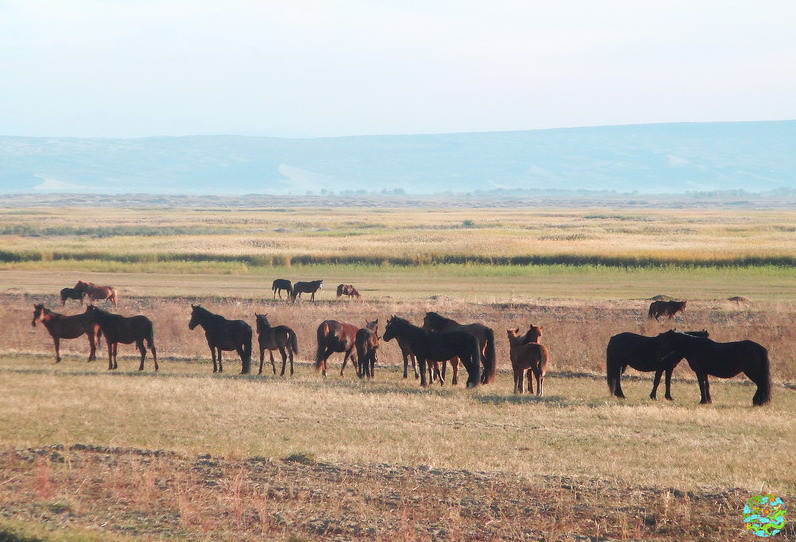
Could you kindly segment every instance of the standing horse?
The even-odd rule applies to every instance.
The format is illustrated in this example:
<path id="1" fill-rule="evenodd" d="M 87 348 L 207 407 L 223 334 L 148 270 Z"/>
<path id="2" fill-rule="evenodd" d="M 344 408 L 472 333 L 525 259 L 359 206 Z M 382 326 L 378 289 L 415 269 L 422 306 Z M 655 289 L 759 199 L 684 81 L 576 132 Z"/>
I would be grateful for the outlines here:
<path id="1" fill-rule="evenodd" d="M 56 355 L 56 363 L 61 362 L 60 349 L 60 339 L 74 339 L 86 334 L 89 340 L 90 350 L 88 361 L 96 360 L 96 347 L 100 340 L 102 332 L 98 324 L 93 323 L 88 311 L 78 315 L 68 316 L 53 312 L 46 308 L 41 304 L 36 304 L 34 307 L 33 318 L 31 323 L 34 328 L 38 320 L 43 324 L 53 339 Z"/>
<path id="2" fill-rule="evenodd" d="M 654 318 L 659 321 L 660 316 L 666 316 L 671 320 L 677 312 L 681 312 L 685 319 L 685 312 L 687 301 L 653 301 L 650 305 L 648 313 L 648 319 Z"/>
<path id="3" fill-rule="evenodd" d="M 345 366 L 350 357 L 356 370 L 358 370 L 357 358 L 355 352 L 357 327 L 351 324 L 334 320 L 326 320 L 320 324 L 317 330 L 317 346 L 315 362 L 316 370 L 320 370 L 323 376 L 327 376 L 327 360 L 333 353 L 344 352 L 344 357 L 340 373 L 343 377 Z"/>
<path id="4" fill-rule="evenodd" d="M 496 372 L 495 339 L 492 329 L 480 323 L 476 323 L 464 325 L 443 316 L 435 312 L 427 312 L 424 318 L 423 328 L 430 331 L 437 332 L 460 330 L 471 334 L 478 340 L 484 371 L 482 375 L 482 383 L 488 383 L 494 380 Z M 452 383 L 457 384 L 458 360 L 451 359 L 451 363 L 454 373 Z M 444 379 L 445 367 L 444 362 L 442 374 Z"/>
<path id="5" fill-rule="evenodd" d="M 315 300 L 315 293 L 322 288 L 323 279 L 307 282 L 303 282 L 301 281 L 294 283 L 291 292 L 291 298 L 294 302 L 298 296 L 300 298 L 302 293 L 310 293 L 312 302 Z"/>
<path id="6" fill-rule="evenodd" d="M 533 394 L 533 376 L 537 381 L 537 396 L 543 396 L 543 383 L 549 361 L 549 353 L 545 346 L 537 342 L 523 343 L 525 336 L 520 337 L 518 328 L 507 329 L 507 334 L 510 347 L 510 358 L 514 375 L 514 393 L 523 393 L 525 375 L 527 371 L 528 392 Z"/>
<path id="7" fill-rule="evenodd" d="M 420 368 L 421 386 L 425 387 L 429 384 L 426 375 L 426 362 L 431 361 L 444 361 L 457 357 L 461 360 L 468 373 L 467 387 L 477 386 L 481 381 L 480 369 L 481 363 L 481 349 L 477 339 L 469 333 L 460 329 L 436 333 L 432 333 L 425 329 L 414 325 L 406 320 L 393 315 L 388 321 L 383 338 L 387 341 L 396 338 L 402 337 L 406 340 L 417 359 Z"/>
<path id="8" fill-rule="evenodd" d="M 663 373 L 666 373 L 665 386 L 665 399 L 672 400 L 671 391 L 671 379 L 673 371 L 684 357 L 674 353 L 672 348 L 660 358 L 661 336 L 649 337 L 629 332 L 624 332 L 611 337 L 607 347 L 606 365 L 608 386 L 611 394 L 620 398 L 625 398 L 621 385 L 621 376 L 628 366 L 639 371 L 646 372 L 656 371 L 650 398 L 656 400 L 658 387 Z M 707 330 L 685 332 L 690 335 L 705 338 L 709 335 Z"/>
<path id="9" fill-rule="evenodd" d="M 83 300 L 84 296 L 83 292 L 79 290 L 74 288 L 69 288 L 67 287 L 60 290 L 61 303 L 63 307 L 68 299 L 79 300 L 81 305 L 83 304 Z"/>
<path id="10" fill-rule="evenodd" d="M 663 355 L 672 350 L 678 355 L 685 357 L 692 370 L 696 373 L 701 395 L 700 404 L 709 404 L 711 400 L 708 376 L 712 375 L 721 378 L 731 378 L 742 372 L 758 386 L 752 400 L 754 407 L 770 402 L 771 388 L 770 362 L 767 349 L 755 342 L 749 340 L 721 343 L 672 330 L 658 336 L 662 339 L 659 351 Z"/>
<path id="11" fill-rule="evenodd" d="M 267 313 L 261 315 L 255 313 L 259 347 L 260 361 L 258 374 L 262 374 L 265 349 L 269 350 L 270 361 L 273 369 L 273 374 L 277 374 L 273 355 L 273 351 L 278 349 L 282 357 L 282 368 L 280 376 L 284 376 L 285 372 L 287 359 L 289 353 L 290 367 L 290 375 L 294 375 L 294 353 L 298 355 L 297 337 L 295 332 L 289 327 L 282 325 L 272 327 L 267 318 Z"/>
<path id="12" fill-rule="evenodd" d="M 119 343 L 128 344 L 135 343 L 141 357 L 138 371 L 143 371 L 146 354 L 145 341 L 153 356 L 155 371 L 159 369 L 154 341 L 153 325 L 150 319 L 141 315 L 127 317 L 107 312 L 92 305 L 88 305 L 86 312 L 92 320 L 99 325 L 105 337 L 108 348 L 109 362 L 109 370 L 117 369 L 117 352 Z"/>
<path id="13" fill-rule="evenodd" d="M 380 340 L 378 333 L 378 319 L 371 322 L 367 322 L 365 328 L 360 328 L 356 334 L 355 341 L 358 363 L 358 376 L 361 378 L 366 377 L 369 379 L 374 378 L 374 369 L 377 358 L 377 350 L 379 346 Z"/>
<path id="14" fill-rule="evenodd" d="M 220 315 L 215 314 L 200 306 L 191 304 L 192 314 L 188 326 L 190 330 L 195 329 L 197 325 L 203 328 L 211 353 L 213 364 L 213 373 L 223 372 L 222 351 L 236 351 L 240 357 L 242 362 L 241 374 L 249 374 L 250 369 L 252 346 L 252 330 L 248 323 L 242 320 L 229 320 Z M 218 367 L 216 363 L 216 356 L 218 360 Z"/>
<path id="15" fill-rule="evenodd" d="M 361 298 L 360 294 L 353 285 L 339 284 L 337 287 L 337 296 L 338 298 L 344 295 L 351 297 Z"/>
<path id="16" fill-rule="evenodd" d="M 292 291 L 292 281 L 285 279 L 275 279 L 272 284 L 273 294 L 274 300 L 278 294 L 280 299 L 282 299 L 281 291 L 284 290 L 287 292 L 287 296 L 290 296 Z"/>
<path id="17" fill-rule="evenodd" d="M 117 306 L 118 296 L 116 289 L 109 286 L 99 286 L 93 283 L 80 280 L 75 285 L 74 289 L 83 293 L 88 299 L 89 303 L 93 303 L 94 301 L 108 299 L 115 307 Z"/>

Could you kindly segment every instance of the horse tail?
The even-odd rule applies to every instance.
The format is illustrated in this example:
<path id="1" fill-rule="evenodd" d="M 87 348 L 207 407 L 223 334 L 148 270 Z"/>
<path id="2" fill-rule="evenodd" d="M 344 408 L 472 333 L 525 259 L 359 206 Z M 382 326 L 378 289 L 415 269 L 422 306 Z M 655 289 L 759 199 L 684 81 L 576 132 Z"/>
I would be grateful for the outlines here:
<path id="1" fill-rule="evenodd" d="M 290 330 L 289 345 L 290 349 L 292 350 L 294 354 L 298 355 L 298 353 L 297 334 L 292 330 Z"/>
<path id="2" fill-rule="evenodd" d="M 252 328 L 247 326 L 247 328 L 244 333 L 243 350 L 242 370 L 242 374 L 250 374 L 252 351 Z"/>
<path id="3" fill-rule="evenodd" d="M 761 346 L 761 354 L 760 359 L 761 363 L 759 379 L 757 383 L 758 389 L 753 399 L 753 405 L 763 405 L 769 403 L 771 399 L 772 382 L 770 368 L 770 362 L 767 349 Z"/>
<path id="4" fill-rule="evenodd" d="M 494 333 L 491 328 L 486 328 L 486 338 L 484 362 L 485 373 L 484 378 L 484 383 L 490 383 L 495 379 L 496 373 L 496 358 Z"/>
<path id="5" fill-rule="evenodd" d="M 316 370 L 320 370 L 322 366 L 323 360 L 322 360 L 325 348 L 325 339 L 329 332 L 328 325 L 325 321 L 318 327 L 317 334 L 317 347 L 315 361 L 315 366 Z"/>
<path id="6" fill-rule="evenodd" d="M 612 396 L 616 395 L 618 385 L 621 374 L 620 364 L 617 362 L 615 353 L 612 350 L 612 344 L 614 337 L 609 342 L 606 355 L 606 367 L 607 383 L 610 393 Z"/>
<path id="7" fill-rule="evenodd" d="M 481 374 L 480 371 L 482 362 L 481 349 L 480 345 L 478 340 L 473 337 L 475 340 L 475 348 L 473 354 L 473 358 L 472 362 L 474 369 L 475 373 L 473 381 L 475 387 L 480 383 L 486 383 L 487 381 L 485 378 L 488 373 Z"/>

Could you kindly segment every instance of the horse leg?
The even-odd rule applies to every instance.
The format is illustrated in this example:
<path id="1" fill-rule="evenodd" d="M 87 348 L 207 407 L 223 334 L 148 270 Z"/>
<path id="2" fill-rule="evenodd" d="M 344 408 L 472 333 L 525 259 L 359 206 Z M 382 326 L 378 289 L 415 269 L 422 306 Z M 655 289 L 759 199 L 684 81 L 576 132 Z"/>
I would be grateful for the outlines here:
<path id="1" fill-rule="evenodd" d="M 713 403 L 710 394 L 710 390 L 708 374 L 706 373 L 705 372 L 704 379 L 704 389 L 706 401 L 707 404 Z"/>
<path id="2" fill-rule="evenodd" d="M 655 400 L 657 399 L 657 389 L 660 383 L 661 377 L 664 371 L 662 370 L 656 370 L 656 374 L 655 372 L 653 387 L 650 395 L 650 399 Z M 668 386 L 667 388 L 667 396 L 668 394 Z"/>
<path id="3" fill-rule="evenodd" d="M 420 367 L 421 381 L 421 387 L 428 387 L 428 381 L 426 375 L 426 359 L 421 357 L 417 360 Z"/>
<path id="4" fill-rule="evenodd" d="M 671 379 L 673 371 L 673 368 L 667 368 L 665 374 L 665 398 L 670 401 L 673 401 L 673 398 L 671 394 Z"/>
<path id="5" fill-rule="evenodd" d="M 514 386 L 513 393 L 516 394 L 521 393 L 520 389 L 522 386 L 522 379 L 524 375 L 519 371 L 518 367 L 514 366 L 513 369 Z"/>
<path id="6" fill-rule="evenodd" d="M 344 357 L 340 373 L 341 378 L 344 374 L 344 370 L 346 366 L 348 359 L 350 355 L 350 351 L 346 351 L 344 354 Z M 358 371 L 358 367 L 355 366 L 355 371 Z M 352 358 L 352 362 L 353 364 L 353 360 Z"/>
<path id="7" fill-rule="evenodd" d="M 217 372 L 216 355 L 215 347 L 211 347 L 211 354 L 213 366 L 213 371 L 214 375 Z"/>
<path id="8" fill-rule="evenodd" d="M 259 366 L 258 375 L 262 374 L 263 365 L 264 361 L 264 353 L 265 349 L 261 346 L 260 347 L 260 362 Z"/>
<path id="9" fill-rule="evenodd" d="M 96 360 L 96 355 L 97 337 L 93 331 L 88 331 L 87 333 L 89 341 L 90 347 L 90 352 L 88 360 L 89 362 L 95 360 Z"/>
<path id="10" fill-rule="evenodd" d="M 292 352 L 289 347 L 282 346 L 280 349 L 280 353 L 282 357 L 282 367 L 281 371 L 280 376 L 284 376 L 286 368 L 288 355 L 286 351 L 287 350 L 291 352 L 291 370 L 292 368 Z"/>
<path id="11" fill-rule="evenodd" d="M 272 366 L 272 370 L 274 375 L 276 375 L 276 370 L 274 358 L 273 353 L 273 351 L 269 349 L 269 354 L 270 362 Z"/>
<path id="12" fill-rule="evenodd" d="M 221 373 L 223 372 L 222 355 L 222 350 L 219 346 L 217 349 L 218 365 L 219 367 L 218 372 Z"/>
<path id="13" fill-rule="evenodd" d="M 534 394 L 533 379 L 535 373 L 534 369 L 530 368 L 529 368 L 526 373 L 527 377 L 527 392 L 530 394 Z"/>
<path id="14" fill-rule="evenodd" d="M 452 385 L 458 385 L 458 380 L 459 364 L 460 360 L 459 357 L 453 357 L 450 361 L 453 373 L 452 381 Z"/>
<path id="15" fill-rule="evenodd" d="M 543 390 L 544 374 L 540 372 L 540 373 L 537 378 L 537 382 L 538 396 L 541 397 L 543 396 Z"/>
<path id="16" fill-rule="evenodd" d="M 146 349 L 144 348 L 144 344 L 143 340 L 138 340 L 136 343 L 136 347 L 137 347 L 141 355 L 141 359 L 139 369 L 137 370 L 142 371 L 144 370 L 144 363 L 146 355 Z"/>
<path id="17" fill-rule="evenodd" d="M 706 373 L 697 373 L 697 378 L 699 386 L 700 392 L 701 397 L 700 404 L 707 404 L 707 400 L 705 390 L 705 382 L 707 378 Z"/>
<path id="18" fill-rule="evenodd" d="M 406 379 L 408 378 L 408 363 L 409 365 L 408 355 L 406 352 L 402 352 L 404 367 L 403 378 Z"/>

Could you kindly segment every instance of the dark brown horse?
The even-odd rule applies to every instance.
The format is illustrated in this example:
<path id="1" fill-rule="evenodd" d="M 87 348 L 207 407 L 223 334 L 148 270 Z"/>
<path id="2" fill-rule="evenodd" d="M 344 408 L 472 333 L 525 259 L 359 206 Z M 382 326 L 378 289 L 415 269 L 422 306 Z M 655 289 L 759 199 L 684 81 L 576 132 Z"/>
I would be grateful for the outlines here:
<path id="1" fill-rule="evenodd" d="M 327 360 L 334 353 L 344 352 L 344 357 L 340 373 L 343 377 L 345 367 L 350 357 L 356 370 L 358 370 L 357 359 L 355 352 L 356 342 L 357 327 L 351 324 L 334 320 L 326 320 L 320 324 L 317 330 L 317 346 L 315 362 L 316 370 L 321 371 L 323 376 L 327 376 Z"/>
<path id="2" fill-rule="evenodd" d="M 258 336 L 260 362 L 258 374 L 262 374 L 264 359 L 264 353 L 266 349 L 269 351 L 270 360 L 274 374 L 276 374 L 276 370 L 273 353 L 274 350 L 279 350 L 282 358 L 282 367 L 280 376 L 284 376 L 286 368 L 286 363 L 289 355 L 290 365 L 290 375 L 294 375 L 294 354 L 298 354 L 297 337 L 295 332 L 289 327 L 282 325 L 272 327 L 268 321 L 267 314 L 255 314 L 256 318 L 256 325 Z"/>
<path id="3" fill-rule="evenodd" d="M 62 306 L 65 306 L 66 301 L 70 299 L 79 300 L 81 305 L 83 304 L 83 300 L 84 296 L 83 292 L 79 290 L 74 288 L 69 288 L 67 287 L 60 290 L 60 294 L 61 302 Z"/>
<path id="4" fill-rule="evenodd" d="M 530 323 L 528 331 L 520 338 L 520 344 L 539 343 L 541 338 L 543 334 L 543 327 L 531 324 Z"/>
<path id="5" fill-rule="evenodd" d="M 88 299 L 89 303 L 93 303 L 94 301 L 107 299 L 116 307 L 118 299 L 117 291 L 113 287 L 107 286 L 99 286 L 90 282 L 79 280 L 73 288 L 83 293 Z"/>
<path id="6" fill-rule="evenodd" d="M 670 349 L 662 358 L 660 349 L 662 341 L 661 336 L 649 337 L 629 332 L 624 332 L 611 337 L 607 347 L 606 362 L 608 386 L 612 395 L 621 398 L 625 398 L 621 385 L 621 376 L 628 366 L 642 372 L 655 372 L 653 387 L 650 395 L 651 399 L 656 400 L 658 387 L 662 376 L 665 371 L 665 399 L 673 400 L 671 393 L 671 379 L 673 371 L 683 358 Z M 707 330 L 685 332 L 690 335 L 707 338 L 709 334 Z"/>
<path id="7" fill-rule="evenodd" d="M 429 360 L 434 361 L 444 361 L 458 356 L 468 373 L 467 387 L 477 386 L 481 381 L 480 369 L 481 363 L 481 350 L 477 339 L 469 333 L 460 329 L 443 332 L 432 332 L 412 324 L 406 320 L 393 315 L 388 321 L 383 338 L 386 342 L 394 338 L 402 337 L 407 341 L 419 364 L 421 379 L 421 386 L 426 387 L 429 383 L 426 377 L 426 364 Z"/>
<path id="8" fill-rule="evenodd" d="M 88 305 L 86 312 L 94 322 L 98 324 L 105 336 L 108 347 L 109 363 L 108 370 L 117 369 L 117 352 L 119 343 L 128 344 L 135 343 L 141 355 L 139 371 L 143 371 L 146 354 L 145 342 L 152 354 L 154 363 L 155 371 L 159 370 L 152 323 L 147 317 L 140 315 L 128 317 L 107 312 L 92 305 Z"/>
<path id="9" fill-rule="evenodd" d="M 293 288 L 291 291 L 291 298 L 294 302 L 298 296 L 300 298 L 302 293 L 310 293 L 312 302 L 315 300 L 315 293 L 322 288 L 323 279 L 307 282 L 300 281 L 293 284 Z"/>
<path id="10" fill-rule="evenodd" d="M 661 316 L 665 316 L 671 319 L 674 317 L 677 312 L 681 312 L 685 319 L 685 312 L 687 301 L 653 301 L 650 305 L 648 313 L 648 318 L 650 319 L 654 318 L 658 321 Z"/>
<path id="11" fill-rule="evenodd" d="M 488 383 L 494 380 L 496 373 L 495 341 L 492 329 L 480 323 L 466 324 L 460 324 L 454 320 L 445 317 L 435 312 L 427 312 L 424 318 L 423 328 L 430 331 L 439 332 L 461 330 L 471 334 L 477 339 L 481 350 L 481 361 L 483 365 L 482 383 Z M 454 370 L 453 384 L 457 384 L 458 360 L 451 360 L 451 364 Z M 443 363 L 443 379 L 445 374 L 445 367 Z"/>
<path id="12" fill-rule="evenodd" d="M 514 393 L 523 393 L 525 375 L 527 371 L 527 385 L 529 393 L 533 393 L 533 376 L 537 383 L 537 396 L 543 396 L 543 384 L 549 361 L 549 353 L 545 346 L 535 341 L 526 343 L 523 341 L 527 335 L 521 337 L 519 328 L 507 329 L 507 334 L 510 346 L 510 358 L 514 375 Z"/>
<path id="13" fill-rule="evenodd" d="M 192 330 L 199 326 L 203 328 L 211 353 L 213 364 L 213 373 L 223 372 L 222 351 L 236 351 L 240 357 L 242 362 L 241 374 L 250 374 L 250 369 L 252 346 L 252 330 L 248 323 L 242 320 L 229 320 L 220 315 L 215 314 L 198 305 L 192 305 L 192 313 L 188 328 Z M 216 357 L 219 361 L 216 366 Z"/>
<path id="14" fill-rule="evenodd" d="M 771 397 L 771 386 L 770 363 L 767 349 L 755 342 L 748 340 L 720 343 L 707 338 L 697 337 L 684 333 L 671 330 L 660 335 L 659 357 L 665 357 L 668 352 L 675 351 L 676 355 L 685 357 L 692 370 L 696 373 L 701 395 L 700 404 L 711 403 L 708 375 L 724 378 L 732 378 L 742 372 L 758 386 L 752 400 L 754 407 L 768 403 Z"/>
<path id="15" fill-rule="evenodd" d="M 417 366 L 416 358 L 412 352 L 408 340 L 402 337 L 395 337 L 401 351 L 404 367 L 404 374 L 403 378 L 408 378 L 408 368 L 410 361 L 416 379 L 420 378 Z M 441 385 L 444 383 L 439 362 L 427 360 L 428 376 L 430 382 L 439 381 Z"/>
<path id="16" fill-rule="evenodd" d="M 53 339 L 56 355 L 56 363 L 61 362 L 60 351 L 60 340 L 77 338 L 85 334 L 89 337 L 90 352 L 88 361 L 96 360 L 96 347 L 99 343 L 102 333 L 99 325 L 94 323 L 87 311 L 79 315 L 68 316 L 53 312 L 46 308 L 41 304 L 35 304 L 33 313 L 32 326 L 36 326 L 37 320 L 43 324 Z"/>
<path id="17" fill-rule="evenodd" d="M 273 294 L 274 300 L 278 294 L 280 299 L 282 299 L 281 291 L 284 290 L 287 292 L 287 296 L 290 296 L 292 291 L 292 281 L 285 279 L 275 279 L 272 284 Z"/>
<path id="18" fill-rule="evenodd" d="M 337 296 L 338 298 L 344 295 L 351 297 L 361 298 L 360 294 L 353 285 L 341 284 L 337 286 Z"/>
<path id="19" fill-rule="evenodd" d="M 380 340 L 378 333 L 378 319 L 371 322 L 367 322 L 365 327 L 358 330 L 355 339 L 358 363 L 358 376 L 361 378 L 367 377 L 369 379 L 374 378 L 374 370 L 377 359 L 377 349 L 379 348 Z"/>

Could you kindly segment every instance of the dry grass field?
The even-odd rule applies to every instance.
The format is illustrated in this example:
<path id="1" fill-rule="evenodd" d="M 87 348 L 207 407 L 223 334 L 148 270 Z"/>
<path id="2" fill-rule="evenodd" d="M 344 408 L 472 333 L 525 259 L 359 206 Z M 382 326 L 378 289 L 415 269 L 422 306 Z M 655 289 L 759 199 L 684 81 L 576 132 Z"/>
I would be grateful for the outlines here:
<path id="1" fill-rule="evenodd" d="M 796 275 L 792 263 L 794 214 L 787 211 L 521 211 L 517 210 L 295 209 L 6 209 L 1 211 L 0 328 L 0 540 L 258 540 L 745 540 L 741 512 L 746 498 L 761 491 L 774 491 L 790 503 L 796 502 L 796 459 L 791 442 L 796 431 Z M 311 366 L 317 324 L 330 317 L 357 323 L 398 314 L 418 323 L 429 309 L 462 321 L 482 321 L 495 329 L 499 374 L 495 383 L 470 390 L 447 385 L 421 389 L 414 378 L 402 379 L 398 346 L 383 342 L 375 381 L 359 381 L 351 370 L 322 379 Z M 605 347 L 610 336 L 623 330 L 652 335 L 673 327 L 708 330 L 717 341 L 751 338 L 769 348 L 775 385 L 771 405 L 752 408 L 753 387 L 742 378 L 711 380 L 714 404 L 700 407 L 697 383 L 685 361 L 675 370 L 674 402 L 650 401 L 651 375 L 627 370 L 624 402 L 609 397 L 605 381 Z M 147 314 L 154 322 L 162 370 L 137 373 L 133 347 L 120 345 L 120 369 L 109 373 L 103 348 L 97 362 L 86 363 L 86 338 L 63 342 L 64 361 L 57 366 L 46 330 L 29 325 L 34 301 L 56 306 L 55 292 L 80 278 L 117 286 L 121 291 L 120 314 Z M 298 334 L 300 355 L 294 378 L 266 375 L 237 376 L 241 364 L 227 353 L 224 375 L 213 375 L 203 333 L 187 329 L 191 302 L 254 324 L 254 312 L 268 312 L 272 323 L 290 325 Z M 553 360 L 544 398 L 513 395 L 505 328 L 541 324 Z M 276 277 L 326 280 L 316 303 L 273 301 L 269 283 Z M 650 298 L 659 293 L 689 300 L 686 317 L 659 323 L 645 318 Z M 353 282 L 363 294 L 362 300 L 335 299 L 334 286 Z M 519 257 L 550 257 L 534 266 L 511 263 Z M 779 538 L 796 540 L 792 522 Z M 335 253 L 352 257 L 335 264 Z M 82 310 L 70 301 L 66 313 Z"/>

